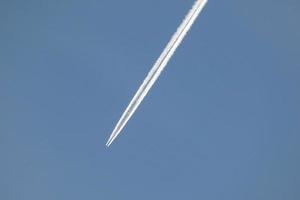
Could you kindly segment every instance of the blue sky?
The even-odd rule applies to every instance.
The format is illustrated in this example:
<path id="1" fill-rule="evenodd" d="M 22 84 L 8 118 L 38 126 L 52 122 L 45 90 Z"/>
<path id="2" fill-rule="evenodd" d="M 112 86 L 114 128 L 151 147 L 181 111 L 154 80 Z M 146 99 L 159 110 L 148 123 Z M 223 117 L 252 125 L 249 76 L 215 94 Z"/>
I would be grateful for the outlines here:
<path id="1" fill-rule="evenodd" d="M 0 5 L 0 179 L 0 199 L 11 200 L 120 199 L 202 199 L 213 200 L 220 199 L 295 200 L 300 198 L 300 122 L 300 56 L 299 2 L 293 0 L 209 1 L 184 41 L 141 106 L 123 131 L 110 148 L 106 148 L 105 144 L 115 124 L 150 68 L 193 3 L 193 0 L 166 0 L 94 1 L 29 1 L 1 0 Z"/>

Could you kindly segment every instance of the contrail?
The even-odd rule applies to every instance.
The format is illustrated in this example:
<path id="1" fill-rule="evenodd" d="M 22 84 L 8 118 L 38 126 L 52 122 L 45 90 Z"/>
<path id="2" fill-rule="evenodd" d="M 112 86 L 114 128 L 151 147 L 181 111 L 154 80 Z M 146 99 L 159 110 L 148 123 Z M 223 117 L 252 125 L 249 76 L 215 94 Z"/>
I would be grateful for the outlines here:
<path id="1" fill-rule="evenodd" d="M 106 144 L 106 146 L 109 146 L 119 134 L 126 124 L 135 111 L 149 91 L 170 59 L 190 28 L 197 17 L 203 8 L 207 1 L 208 0 L 196 0 L 192 8 L 188 13 L 183 21 L 161 54 L 148 74 L 140 87 L 131 101 L 115 127 Z"/>

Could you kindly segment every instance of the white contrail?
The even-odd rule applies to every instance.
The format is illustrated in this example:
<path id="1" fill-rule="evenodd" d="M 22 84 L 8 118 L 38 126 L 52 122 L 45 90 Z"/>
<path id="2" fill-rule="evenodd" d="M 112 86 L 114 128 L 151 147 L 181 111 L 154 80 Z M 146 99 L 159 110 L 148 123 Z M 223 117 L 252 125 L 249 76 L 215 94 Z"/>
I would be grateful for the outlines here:
<path id="1" fill-rule="evenodd" d="M 108 146 L 111 144 L 121 131 L 135 111 L 144 98 L 155 82 L 173 54 L 181 42 L 188 31 L 199 14 L 203 8 L 207 1 L 208 0 L 196 0 L 192 8 L 187 15 L 165 48 L 146 77 L 128 106 L 115 127 L 106 144 Z"/>

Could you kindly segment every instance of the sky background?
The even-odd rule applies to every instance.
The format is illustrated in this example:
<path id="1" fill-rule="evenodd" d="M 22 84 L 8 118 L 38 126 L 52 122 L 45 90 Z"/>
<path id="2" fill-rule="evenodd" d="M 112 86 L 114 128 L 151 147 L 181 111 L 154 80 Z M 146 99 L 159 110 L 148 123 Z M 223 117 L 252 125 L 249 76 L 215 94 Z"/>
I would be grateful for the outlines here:
<path id="1" fill-rule="evenodd" d="M 125 200 L 139 199 L 148 200 L 158 199 L 253 200 L 300 200 L 300 25 L 300 4 L 298 0 L 210 0 L 161 76 L 128 124 L 110 148 L 106 148 L 105 144 L 113 128 L 138 87 L 193 3 L 193 0 L 102 0 L 70 1 L 0 0 L 0 200 L 71 200 L 94 199 Z"/>

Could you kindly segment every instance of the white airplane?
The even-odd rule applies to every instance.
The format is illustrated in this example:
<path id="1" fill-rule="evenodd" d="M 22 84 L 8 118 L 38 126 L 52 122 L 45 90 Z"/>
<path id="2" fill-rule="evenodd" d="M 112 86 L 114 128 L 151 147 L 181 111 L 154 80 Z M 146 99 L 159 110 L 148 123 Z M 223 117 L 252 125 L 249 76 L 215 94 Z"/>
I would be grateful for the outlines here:
<path id="1" fill-rule="evenodd" d="M 207 0 L 196 0 L 191 10 L 190 10 L 181 24 L 159 57 L 141 85 L 118 122 L 110 136 L 105 146 L 110 146 L 111 144 L 119 134 L 142 101 L 155 82 L 173 54 L 183 39 L 197 17 L 207 2 Z"/>

